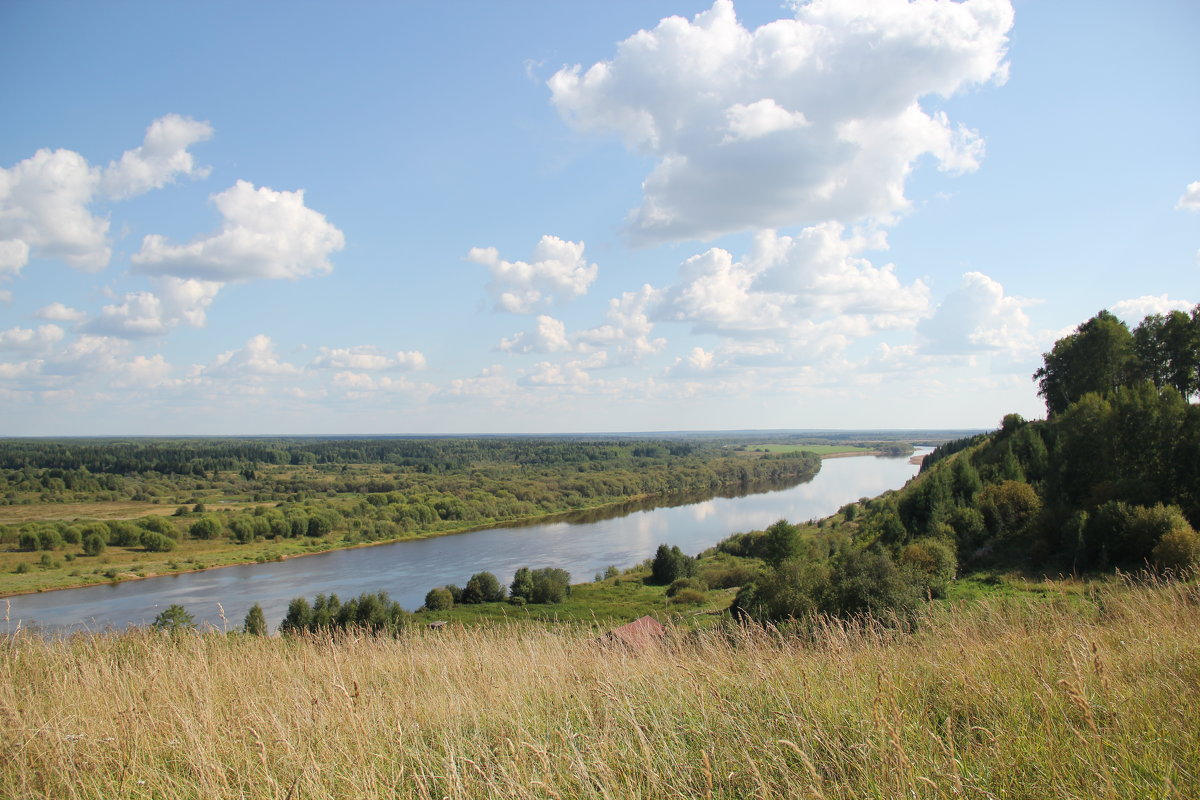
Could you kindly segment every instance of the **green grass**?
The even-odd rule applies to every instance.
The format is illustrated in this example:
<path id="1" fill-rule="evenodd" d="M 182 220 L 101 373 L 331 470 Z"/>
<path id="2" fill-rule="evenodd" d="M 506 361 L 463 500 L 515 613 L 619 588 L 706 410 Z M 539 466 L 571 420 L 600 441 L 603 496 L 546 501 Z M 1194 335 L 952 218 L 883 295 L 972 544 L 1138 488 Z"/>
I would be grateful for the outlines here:
<path id="1" fill-rule="evenodd" d="M 705 593 L 706 601 L 703 605 L 684 605 L 672 603 L 666 596 L 666 587 L 645 584 L 645 572 L 616 577 L 599 582 L 576 584 L 563 602 L 554 604 L 531 604 L 516 606 L 506 602 L 456 606 L 450 610 L 420 612 L 414 616 L 421 622 L 442 620 L 470 625 L 505 622 L 576 623 L 604 630 L 646 615 L 654 615 L 662 619 L 674 619 L 686 625 L 702 616 L 711 617 L 728 608 L 735 594 L 734 590 L 711 590 Z"/>
<path id="2" fill-rule="evenodd" d="M 870 445 L 785 444 L 756 444 L 747 446 L 748 451 L 754 451 L 761 450 L 772 453 L 786 453 L 804 451 L 812 452 L 822 456 L 847 453 L 864 453 L 872 450 Z"/>

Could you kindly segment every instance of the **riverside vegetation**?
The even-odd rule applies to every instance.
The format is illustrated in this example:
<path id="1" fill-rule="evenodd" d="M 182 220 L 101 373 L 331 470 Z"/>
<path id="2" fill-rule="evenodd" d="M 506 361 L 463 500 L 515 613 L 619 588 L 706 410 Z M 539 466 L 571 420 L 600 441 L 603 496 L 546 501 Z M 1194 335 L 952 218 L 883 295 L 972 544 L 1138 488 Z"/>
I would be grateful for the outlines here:
<path id="1" fill-rule="evenodd" d="M 660 498 L 699 492 L 743 491 L 811 478 L 820 468 L 820 457 L 808 451 L 738 452 L 724 440 L 513 438 L 459 438 L 417 439 L 361 437 L 356 439 L 8 440 L 0 442 L 0 519 L 0 563 L 0 594 L 110 581 L 236 563 L 261 561 L 355 545 L 454 532 L 649 497 Z"/>
<path id="2" fill-rule="evenodd" d="M 9 759 L 0 768 L 0 789 L 15 796 L 408 797 L 796 797 L 1192 798 L 1200 795 L 1200 731 L 1193 714 L 1200 698 L 1200 591 L 1195 572 L 1200 555 L 1200 407 L 1187 401 L 1200 390 L 1200 314 L 1182 318 L 1198 332 L 1189 348 L 1152 345 L 1172 327 L 1150 317 L 1134 332 L 1103 312 L 1057 343 L 1036 376 L 1050 413 L 1044 422 L 1009 415 L 994 433 L 951 442 L 927 458 L 920 475 L 901 490 L 848 504 L 829 519 L 735 534 L 696 559 L 664 545 L 648 563 L 532 603 L 535 569 L 520 573 L 508 590 L 484 572 L 462 589 L 433 587 L 425 611 L 409 615 L 381 594 L 309 604 L 307 621 L 271 638 L 251 611 L 244 633 L 192 633 L 185 609 L 167 609 L 155 630 L 44 639 L 26 633 L 4 639 L 0 704 Z M 641 650 L 603 644 L 596 632 L 649 608 L 671 624 L 665 642 Z M 434 614 L 451 624 L 430 630 Z"/>

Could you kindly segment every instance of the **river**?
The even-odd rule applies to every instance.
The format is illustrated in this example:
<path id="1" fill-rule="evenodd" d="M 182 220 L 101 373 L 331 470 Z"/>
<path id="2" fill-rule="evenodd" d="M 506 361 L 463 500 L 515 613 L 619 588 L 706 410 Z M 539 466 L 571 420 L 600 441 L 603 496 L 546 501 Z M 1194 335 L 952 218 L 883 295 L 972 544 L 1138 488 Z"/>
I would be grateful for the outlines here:
<path id="1" fill-rule="evenodd" d="M 796 522 L 827 516 L 848 502 L 902 486 L 919 469 L 906 458 L 862 457 L 825 459 L 815 479 L 787 488 L 732 497 L 717 497 L 647 509 L 612 509 L 600 514 L 588 512 L 521 527 L 500 527 L 453 535 L 330 552 L 264 564 L 246 565 L 98 586 L 18 596 L 0 602 L 5 612 L 0 631 L 35 626 L 48 631 L 101 630 L 150 623 L 165 606 L 182 604 L 198 622 L 232 628 L 239 626 L 252 603 L 260 603 L 272 629 L 281 621 L 291 598 L 333 592 L 343 599 L 383 589 L 409 610 L 420 606 L 428 589 L 451 583 L 464 585 L 471 574 L 488 569 L 507 584 L 518 567 L 559 567 L 571 573 L 574 583 L 589 580 L 608 566 L 630 567 L 652 556 L 660 543 L 679 546 L 685 553 L 696 554 L 735 532 L 762 529 L 782 517 Z"/>

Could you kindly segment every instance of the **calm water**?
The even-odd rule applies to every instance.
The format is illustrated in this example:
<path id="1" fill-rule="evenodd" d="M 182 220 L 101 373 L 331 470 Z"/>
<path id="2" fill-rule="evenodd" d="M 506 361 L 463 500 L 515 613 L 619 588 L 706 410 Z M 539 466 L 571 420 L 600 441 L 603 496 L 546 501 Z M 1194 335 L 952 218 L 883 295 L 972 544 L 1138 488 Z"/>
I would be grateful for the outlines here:
<path id="1" fill-rule="evenodd" d="M 660 542 L 679 546 L 685 553 L 696 554 L 734 532 L 762 529 L 780 518 L 799 521 L 830 515 L 847 502 L 902 486 L 919 469 L 904 458 L 853 457 L 825 460 L 816 479 L 790 488 L 730 498 L 717 497 L 670 507 L 628 511 L 615 517 L 595 520 L 595 514 L 521 527 L 496 528 L 448 536 L 325 553 L 273 563 L 239 566 L 122 583 L 9 598 L 7 629 L 34 624 L 50 629 L 104 628 L 150 623 L 165 606 L 182 604 L 198 620 L 222 627 L 217 603 L 221 603 L 230 627 L 239 626 L 252 603 L 260 602 L 272 628 L 281 621 L 291 598 L 333 592 L 344 598 L 384 589 L 409 610 L 420 606 L 428 589 L 450 583 L 464 585 L 471 574 L 488 569 L 507 584 L 518 567 L 558 567 L 570 572 L 575 583 L 589 580 L 608 566 L 629 567 L 652 556 Z"/>

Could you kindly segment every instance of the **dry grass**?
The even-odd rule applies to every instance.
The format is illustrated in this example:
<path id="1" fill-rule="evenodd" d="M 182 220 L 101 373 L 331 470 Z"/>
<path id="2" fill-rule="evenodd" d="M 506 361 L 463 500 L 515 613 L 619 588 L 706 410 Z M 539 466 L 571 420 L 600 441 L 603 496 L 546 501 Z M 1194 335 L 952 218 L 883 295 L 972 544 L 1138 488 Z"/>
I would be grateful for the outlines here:
<path id="1" fill-rule="evenodd" d="M 221 635 L 90 635 L 49 642 L 25 635 L 0 642 L 4 680 L 0 687 L 0 796 L 68 798 L 480 798 L 1194 798 L 1200 796 L 1200 639 L 1200 590 L 1191 583 L 1099 587 L 1089 601 L 999 597 L 932 614 L 913 635 L 863 625 L 828 623 L 804 638 L 752 629 L 678 633 L 667 647 L 641 652 L 604 649 L 579 629 L 502 626 L 414 633 L 400 639 L 262 639 Z"/>

